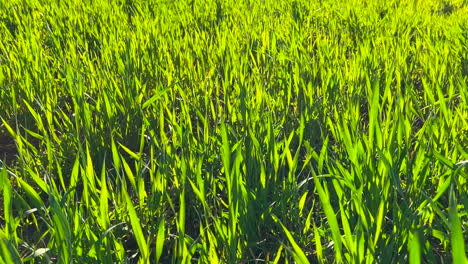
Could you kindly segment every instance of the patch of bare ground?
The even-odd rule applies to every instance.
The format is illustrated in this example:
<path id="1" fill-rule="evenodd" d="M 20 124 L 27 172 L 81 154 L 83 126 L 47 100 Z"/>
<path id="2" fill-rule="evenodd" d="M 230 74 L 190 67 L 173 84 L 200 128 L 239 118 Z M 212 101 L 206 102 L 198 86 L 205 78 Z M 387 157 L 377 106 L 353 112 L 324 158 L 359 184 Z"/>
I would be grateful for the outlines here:
<path id="1" fill-rule="evenodd" d="M 2 131 L 0 131 L 0 160 L 4 163 L 8 165 L 16 159 L 17 151 L 16 145 L 14 140 L 11 136 L 6 133 Z"/>

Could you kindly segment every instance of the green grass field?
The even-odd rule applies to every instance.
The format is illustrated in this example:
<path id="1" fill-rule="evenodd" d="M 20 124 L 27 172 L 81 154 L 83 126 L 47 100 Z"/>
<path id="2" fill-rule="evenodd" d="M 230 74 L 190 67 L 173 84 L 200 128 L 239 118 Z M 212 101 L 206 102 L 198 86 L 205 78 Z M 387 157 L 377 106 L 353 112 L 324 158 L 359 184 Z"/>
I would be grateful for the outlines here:
<path id="1" fill-rule="evenodd" d="M 0 0 L 0 263 L 414 263 L 467 263 L 468 227 L 468 1 L 274 0 L 190 0 L 69 0 Z"/>

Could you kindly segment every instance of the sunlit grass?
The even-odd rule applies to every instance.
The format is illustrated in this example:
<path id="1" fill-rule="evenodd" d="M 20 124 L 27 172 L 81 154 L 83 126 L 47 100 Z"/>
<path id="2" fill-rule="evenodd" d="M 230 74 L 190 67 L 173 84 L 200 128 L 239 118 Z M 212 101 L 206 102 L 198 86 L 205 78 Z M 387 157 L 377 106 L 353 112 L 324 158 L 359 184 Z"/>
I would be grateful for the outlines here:
<path id="1" fill-rule="evenodd" d="M 468 125 L 468 10 L 465 1 L 288 1 L 276 0 L 254 1 L 87 1 L 11 1 L 0 1 L 0 245 L 0 263 L 377 263 L 466 262 Z"/>

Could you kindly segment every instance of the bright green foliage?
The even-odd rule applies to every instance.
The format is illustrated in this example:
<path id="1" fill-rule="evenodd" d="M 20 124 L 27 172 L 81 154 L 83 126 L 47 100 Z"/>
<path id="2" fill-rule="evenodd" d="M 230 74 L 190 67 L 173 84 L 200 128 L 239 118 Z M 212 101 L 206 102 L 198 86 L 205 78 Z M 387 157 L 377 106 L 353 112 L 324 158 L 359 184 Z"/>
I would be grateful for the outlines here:
<path id="1" fill-rule="evenodd" d="M 466 263 L 468 235 L 468 2 L 460 0 L 439 1 L 293 0 L 251 0 L 175 1 L 153 0 L 0 0 L 0 263 L 418 263 Z"/>

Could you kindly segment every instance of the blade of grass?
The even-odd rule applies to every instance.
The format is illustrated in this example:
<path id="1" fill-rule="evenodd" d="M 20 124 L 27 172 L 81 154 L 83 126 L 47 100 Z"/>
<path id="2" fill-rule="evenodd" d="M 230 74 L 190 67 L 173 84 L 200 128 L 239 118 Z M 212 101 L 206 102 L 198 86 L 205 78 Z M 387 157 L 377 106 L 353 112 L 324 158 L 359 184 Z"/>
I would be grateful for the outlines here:
<path id="1" fill-rule="evenodd" d="M 143 263 L 149 263 L 149 253 L 145 237 L 142 228 L 140 219 L 126 190 L 122 188 L 122 194 L 124 197 L 126 206 L 128 211 L 130 222 L 133 232 L 136 241 L 141 254 L 141 258 L 143 261 Z"/>
<path id="2" fill-rule="evenodd" d="M 279 223 L 283 230 L 287 238 L 293 249 L 293 255 L 296 262 L 302 264 L 310 264 L 304 252 L 300 247 L 295 241 L 292 235 L 289 231 L 281 222 L 276 216 L 272 215 L 273 220 L 278 223 Z"/>
<path id="3" fill-rule="evenodd" d="M 421 245 L 418 232 L 416 231 L 411 234 L 411 239 L 409 245 L 408 243 L 409 251 L 409 257 L 410 255 L 409 262 L 411 264 L 420 264 L 421 262 Z"/>
<path id="4" fill-rule="evenodd" d="M 329 198 L 321 184 L 317 176 L 313 171 L 313 178 L 316 190 L 317 190 L 320 200 L 324 209 L 325 214 L 328 220 L 332 234 L 333 240 L 335 244 L 334 245 L 336 260 L 338 262 L 342 262 L 342 246 L 341 235 L 337 219 Z"/>
<path id="5" fill-rule="evenodd" d="M 451 239 L 452 253 L 453 263 L 467 263 L 467 259 L 465 253 L 465 243 L 462 230 L 457 208 L 457 203 L 455 191 L 452 184 L 450 191 L 450 205 L 449 214 L 451 225 L 450 224 L 451 232 Z"/>

